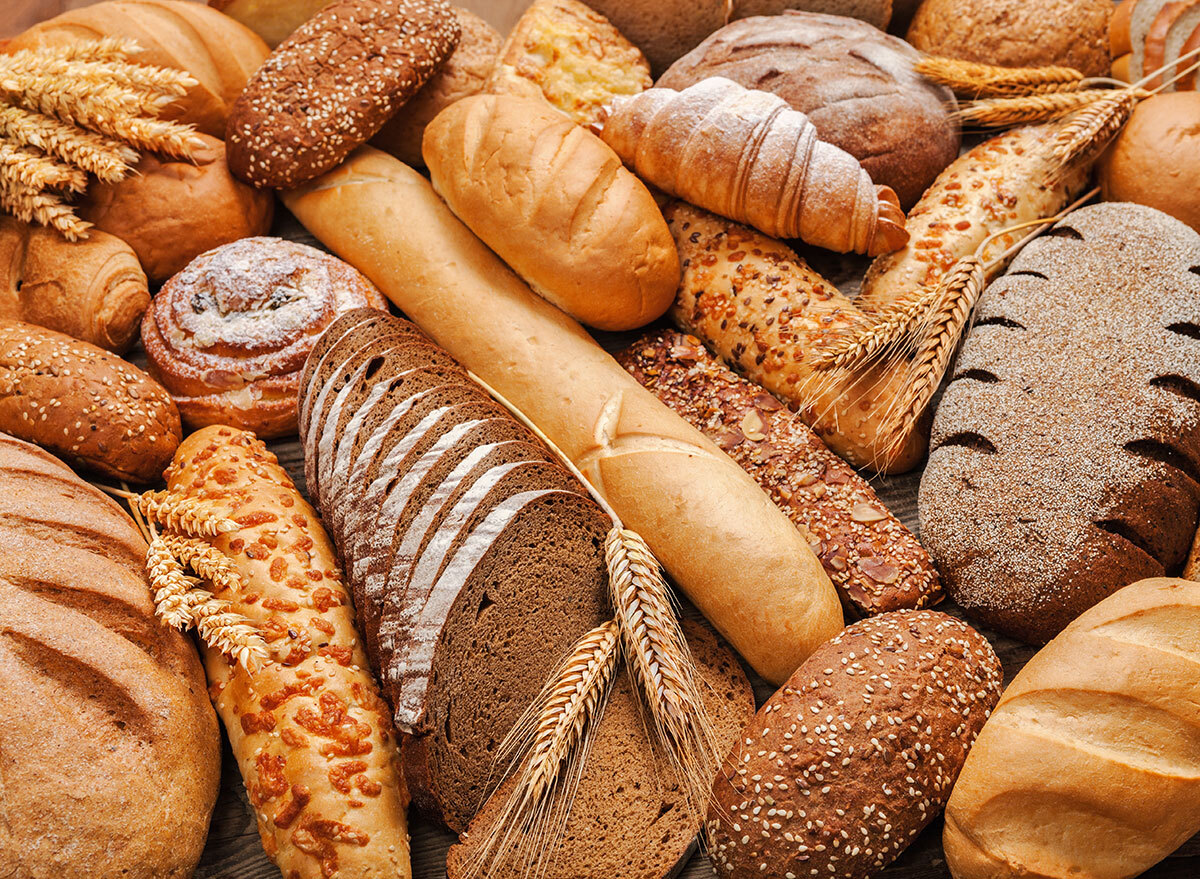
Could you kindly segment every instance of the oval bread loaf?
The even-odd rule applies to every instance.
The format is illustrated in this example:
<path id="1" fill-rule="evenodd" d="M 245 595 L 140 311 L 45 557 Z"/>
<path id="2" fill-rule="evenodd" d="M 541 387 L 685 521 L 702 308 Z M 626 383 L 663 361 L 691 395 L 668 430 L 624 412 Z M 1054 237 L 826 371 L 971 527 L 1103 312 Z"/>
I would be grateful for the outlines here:
<path id="1" fill-rule="evenodd" d="M 942 843 L 954 879 L 1128 879 L 1144 872 L 1200 830 L 1200 583 L 1164 578 L 1142 580 L 1119 591 L 1080 616 L 1018 673 L 976 742 L 950 798 Z"/>
<path id="2" fill-rule="evenodd" d="M 1001 665 L 987 640 L 964 623 L 939 612 L 920 610 L 885 614 L 852 625 L 814 653 L 757 714 L 726 761 L 714 785 L 708 820 L 710 854 L 719 875 L 730 879 L 825 876 L 865 879 L 889 864 L 940 811 L 978 733 L 1001 692 Z"/>
<path id="3" fill-rule="evenodd" d="M 17 321 L 0 319 L 0 429 L 27 441 L 34 442 L 74 463 L 117 479 L 146 483 L 158 478 L 182 439 L 179 413 L 164 388 L 137 367 L 100 348 L 59 333 Z"/>
<path id="4" fill-rule="evenodd" d="M 662 315 L 672 302 L 681 276 L 673 238 L 650 192 L 604 142 L 540 100 L 506 95 L 477 95 L 458 102 L 443 110 L 426 129 L 422 150 L 434 187 L 458 217 L 519 274 L 537 293 L 587 325 L 606 330 L 627 330 L 645 325 Z"/>

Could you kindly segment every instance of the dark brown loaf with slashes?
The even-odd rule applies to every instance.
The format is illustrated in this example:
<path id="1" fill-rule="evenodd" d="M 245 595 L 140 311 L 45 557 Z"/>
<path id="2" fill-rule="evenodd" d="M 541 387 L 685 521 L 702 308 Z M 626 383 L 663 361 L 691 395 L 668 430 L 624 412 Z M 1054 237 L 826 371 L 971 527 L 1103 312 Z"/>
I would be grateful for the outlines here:
<path id="1" fill-rule="evenodd" d="M 922 480 L 919 500 L 922 538 L 939 566 L 949 593 L 970 615 L 1012 636 L 1044 643 L 1086 609 L 1129 583 L 1176 569 L 1185 561 L 1196 527 L 1200 495 L 1200 235 L 1163 212 L 1131 204 L 1109 203 L 1077 210 L 1028 247 L 980 299 L 975 327 L 965 342 L 955 373 L 935 416 L 930 459 Z"/>
<path id="2" fill-rule="evenodd" d="M 488 792 L 496 749 L 579 637 L 609 616 L 603 542 L 611 523 L 584 489 L 540 441 L 472 381 L 463 368 L 408 321 L 358 309 L 334 322 L 309 357 L 300 398 L 300 422 L 305 448 L 307 487 L 337 545 L 370 659 L 405 739 L 401 755 L 414 804 L 454 829 L 463 830 Z"/>
<path id="3" fill-rule="evenodd" d="M 181 441 L 181 427 L 178 411 L 165 389 L 137 367 L 100 348 L 62 334 L 17 321 L 0 319 L 0 430 L 39 445 L 71 462 L 112 478 L 144 483 L 157 480 Z"/>
<path id="4" fill-rule="evenodd" d="M 335 0 L 300 27 L 264 61 L 232 108 L 225 133 L 229 166 L 238 178 L 261 188 L 293 188 L 337 166 L 352 150 L 374 136 L 390 118 L 430 78 L 454 50 L 462 31 L 452 8 L 445 0 Z"/>
<path id="5" fill-rule="evenodd" d="M 804 422 L 773 395 L 724 366 L 694 336 L 661 329 L 647 335 L 616 356 L 618 360 L 645 388 L 711 439 L 751 475 L 806 536 L 850 614 L 860 616 L 936 604 L 943 596 L 934 564 L 913 534 L 882 504 L 868 482 L 828 448 Z"/>
<path id="6" fill-rule="evenodd" d="M 745 730 L 717 777 L 708 816 L 709 852 L 719 876 L 732 878 L 836 876 L 842 879 L 866 879 L 887 866 L 944 807 L 969 750 L 1001 693 L 1001 665 L 987 640 L 964 623 L 939 612 L 920 610 L 884 614 L 852 625 L 815 652 L 767 702 Z"/>

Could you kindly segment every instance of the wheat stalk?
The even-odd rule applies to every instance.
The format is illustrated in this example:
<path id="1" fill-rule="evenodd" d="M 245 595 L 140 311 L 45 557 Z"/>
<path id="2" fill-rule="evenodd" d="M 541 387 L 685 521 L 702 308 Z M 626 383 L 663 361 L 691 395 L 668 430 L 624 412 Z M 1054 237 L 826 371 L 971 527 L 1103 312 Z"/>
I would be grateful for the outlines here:
<path id="1" fill-rule="evenodd" d="M 501 813 L 474 854 L 465 875 L 475 876 L 515 855 L 524 876 L 541 872 L 546 854 L 565 829 L 578 780 L 608 696 L 619 654 L 620 634 L 615 619 L 590 631 L 580 640 L 524 718 L 516 726 L 502 747 L 503 752 L 528 750 L 515 786 L 507 798 Z"/>
<path id="2" fill-rule="evenodd" d="M 197 632 L 204 643 L 236 661 L 248 670 L 253 670 L 259 662 L 266 660 L 269 655 L 266 645 L 257 629 L 246 617 L 231 610 L 231 604 L 202 589 L 192 589 L 184 598 Z"/>
<path id="3" fill-rule="evenodd" d="M 141 48 L 134 40 L 117 37 L 104 37 L 100 39 L 81 41 L 53 49 L 36 49 L 31 51 L 37 54 L 53 54 L 69 61 L 123 61 L 141 52 Z"/>
<path id="4" fill-rule="evenodd" d="M 149 544 L 146 560 L 146 567 L 154 597 L 157 616 L 172 628 L 185 629 L 193 622 L 186 596 L 193 589 L 194 581 L 187 577 L 183 568 L 161 536 L 155 536 Z"/>
<path id="5" fill-rule="evenodd" d="M 812 353 L 811 362 L 815 369 L 828 370 L 848 367 L 875 359 L 884 351 L 902 342 L 912 334 L 918 324 L 938 300 L 937 287 L 927 287 L 916 294 L 886 305 L 873 312 L 860 311 L 852 323 L 835 331 L 828 343 Z"/>
<path id="6" fill-rule="evenodd" d="M 238 530 L 240 526 L 235 522 L 218 514 L 212 506 L 205 502 L 162 491 L 149 491 L 139 495 L 134 495 L 129 499 L 148 520 L 161 526 L 166 530 L 197 537 L 212 537 Z"/>
<path id="7" fill-rule="evenodd" d="M 1008 68 L 937 56 L 925 56 L 914 65 L 914 69 L 925 77 L 950 88 L 957 94 L 973 98 L 986 97 L 1017 97 L 1038 94 L 1077 91 L 1084 80 L 1084 73 L 1071 68 L 1050 66 L 1044 67 Z"/>
<path id="8" fill-rule="evenodd" d="M 73 192 L 82 192 L 87 186 L 87 175 L 79 169 L 57 161 L 31 149 L 9 143 L 0 142 L 0 163 L 9 175 L 17 180 L 24 186 L 34 190 L 55 189 L 63 189 Z"/>
<path id="9" fill-rule="evenodd" d="M 962 124 L 992 127 L 1007 127 L 1019 125 L 1041 123 L 1056 120 L 1113 94 L 1113 90 L 1097 88 L 1068 92 L 1037 94 L 1015 97 L 992 98 L 976 101 L 960 109 L 957 114 Z"/>
<path id="10" fill-rule="evenodd" d="M 1097 154 L 1121 129 L 1128 120 L 1138 102 L 1145 93 L 1138 89 L 1129 88 L 1115 91 L 1108 96 L 1087 106 L 1067 119 L 1057 134 L 1051 147 L 1055 159 L 1062 167 L 1079 160 L 1085 160 Z"/>
<path id="11" fill-rule="evenodd" d="M 86 237 L 91 224 L 78 218 L 59 194 L 26 186 L 10 168 L 0 164 L 0 207 L 16 218 L 25 222 L 33 222 L 54 228 L 71 241 Z"/>
<path id="12" fill-rule="evenodd" d="M 95 176 L 103 182 L 115 182 L 124 178 L 138 159 L 137 152 L 119 141 L 81 129 L 47 116 L 9 105 L 0 105 L 0 136 L 15 144 L 38 149 Z"/>
<path id="13" fill-rule="evenodd" d="M 636 532 L 614 526 L 605 540 L 605 554 L 612 597 L 623 640 L 627 665 L 648 709 L 655 728 L 689 800 L 690 807 L 702 814 L 711 796 L 711 788 L 721 754 L 699 688 L 688 645 L 673 608 L 670 591 L 659 564 L 642 538 Z"/>
<path id="14" fill-rule="evenodd" d="M 209 582 L 214 593 L 229 591 L 240 592 L 244 585 L 242 578 L 235 564 L 223 553 L 203 539 L 168 533 L 161 536 L 160 539 L 173 556 L 193 570 L 201 578 Z"/>

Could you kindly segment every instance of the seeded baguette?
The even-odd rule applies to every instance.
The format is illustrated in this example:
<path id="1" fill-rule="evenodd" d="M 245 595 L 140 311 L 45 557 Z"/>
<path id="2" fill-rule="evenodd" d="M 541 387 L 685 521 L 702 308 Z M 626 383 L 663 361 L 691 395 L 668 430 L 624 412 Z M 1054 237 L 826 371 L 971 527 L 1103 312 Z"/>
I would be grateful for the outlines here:
<path id="1" fill-rule="evenodd" d="M 817 651 L 760 710 L 726 760 L 713 788 L 714 801 L 708 813 L 709 853 L 719 876 L 733 878 L 836 876 L 842 879 L 865 879 L 887 866 L 941 810 L 981 728 L 1001 694 L 1001 665 L 987 640 L 960 620 L 930 610 L 887 613 L 852 625 Z"/>
<path id="2" fill-rule="evenodd" d="M 164 388 L 135 366 L 100 348 L 62 334 L 17 321 L 0 319 L 0 430 L 39 445 L 73 463 L 113 478 L 141 482 L 156 481 L 182 439 L 179 412 Z"/>

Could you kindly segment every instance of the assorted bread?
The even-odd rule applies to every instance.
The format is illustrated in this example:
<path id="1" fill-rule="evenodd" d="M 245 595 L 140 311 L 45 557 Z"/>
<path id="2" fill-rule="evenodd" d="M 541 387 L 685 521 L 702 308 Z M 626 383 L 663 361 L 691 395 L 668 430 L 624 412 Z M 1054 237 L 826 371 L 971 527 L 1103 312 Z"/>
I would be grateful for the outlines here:
<path id="1" fill-rule="evenodd" d="M 206 696 L 203 670 L 188 639 L 158 623 L 144 567 L 147 545 L 127 513 L 49 454 L 0 432 L 0 663 L 0 693 L 15 709 L 5 713 L 0 732 L 5 753 L 2 801 L 7 817 L 0 828 L 0 868 L 8 875 L 26 877 L 86 875 L 104 879 L 148 879 L 191 876 L 200 860 L 220 783 L 220 742 L 216 719 Z"/>

